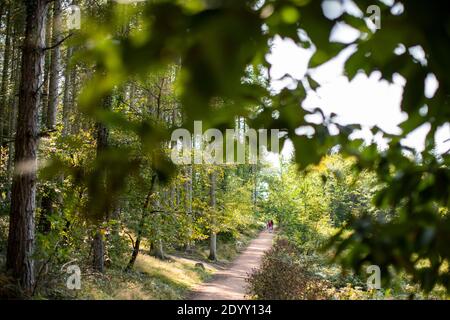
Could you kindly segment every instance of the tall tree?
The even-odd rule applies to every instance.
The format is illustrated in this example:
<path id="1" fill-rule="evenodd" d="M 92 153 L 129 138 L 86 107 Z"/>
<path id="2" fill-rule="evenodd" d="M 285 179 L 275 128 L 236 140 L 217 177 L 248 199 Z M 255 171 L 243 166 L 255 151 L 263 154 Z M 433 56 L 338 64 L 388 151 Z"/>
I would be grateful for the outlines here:
<path id="1" fill-rule="evenodd" d="M 66 53 L 65 61 L 64 78 L 63 101 L 62 119 L 63 127 L 63 135 L 67 135 L 70 131 L 70 124 L 69 120 L 70 114 L 72 110 L 71 105 L 71 101 L 70 97 L 72 80 L 71 82 L 73 72 L 70 66 L 70 58 L 71 60 L 73 50 L 72 47 L 68 47 Z"/>
<path id="2" fill-rule="evenodd" d="M 100 272 L 104 271 L 105 250 L 104 237 L 104 233 L 101 225 L 109 215 L 111 206 L 106 197 L 108 180 L 108 170 L 103 170 L 100 179 L 102 179 L 98 183 L 101 190 L 98 190 L 102 196 L 101 206 L 91 205 L 95 212 L 90 213 L 95 216 L 96 222 L 95 228 L 97 229 L 93 239 L 93 268 Z M 103 123 L 99 121 L 96 125 L 97 155 L 97 160 L 101 160 L 104 154 L 107 150 L 109 146 L 109 128 Z M 110 110 L 112 107 L 112 102 L 113 98 L 112 94 L 109 94 L 104 97 L 102 107 L 106 110 Z M 91 203 L 96 201 L 95 197 L 98 195 L 91 191 L 90 198 Z"/>
<path id="3" fill-rule="evenodd" d="M 9 94 L 7 105 L 8 105 L 8 136 L 12 137 L 16 130 L 17 117 L 18 111 L 18 99 L 17 94 L 20 83 L 19 84 L 20 79 L 19 78 L 21 63 L 21 51 L 16 47 L 12 46 L 11 55 L 11 70 L 9 78 L 9 82 L 12 86 L 11 94 Z M 7 198 L 9 201 L 11 198 L 11 184 L 12 172 L 14 153 L 14 140 L 10 139 L 8 143 L 7 177 L 7 183 L 8 187 Z M 19 28 L 14 24 L 12 27 L 12 39 L 15 39 L 19 32 L 18 33 Z"/>
<path id="4" fill-rule="evenodd" d="M 158 177 L 156 173 L 152 174 L 152 178 L 150 190 L 146 197 L 142 210 L 142 214 L 139 222 L 136 239 L 133 243 L 133 249 L 131 257 L 127 266 L 125 270 L 128 271 L 132 269 L 137 258 L 139 253 L 140 247 L 141 242 L 144 231 L 145 221 L 147 219 L 149 212 L 148 208 L 149 208 L 152 198 L 156 191 L 156 187 L 158 184 Z"/>
<path id="5" fill-rule="evenodd" d="M 209 259 L 212 260 L 217 260 L 217 235 L 215 229 L 215 225 L 216 221 L 215 220 L 216 198 L 216 174 L 213 169 L 210 174 L 210 201 L 211 213 L 212 217 L 210 236 L 210 248 Z"/>
<path id="6" fill-rule="evenodd" d="M 15 145 L 14 173 L 12 186 L 9 233 L 7 255 L 7 269 L 11 270 L 12 274 L 19 282 L 25 293 L 30 294 L 35 280 L 33 255 L 35 235 L 35 205 L 36 183 L 37 152 L 39 136 L 38 127 L 38 111 L 40 100 L 40 88 L 42 80 L 42 74 L 45 40 L 46 18 L 49 2 L 48 0 L 24 0 L 26 11 L 26 22 L 25 35 L 22 51 L 21 80 L 19 88 L 19 107 Z"/>
<path id="7" fill-rule="evenodd" d="M 191 249 L 192 228 L 191 224 L 193 223 L 192 210 L 193 191 L 192 184 L 193 170 L 192 165 L 187 165 L 185 168 L 184 197 L 184 205 L 190 226 L 188 228 L 188 237 L 185 248 L 188 253 Z"/>
<path id="8" fill-rule="evenodd" d="M 54 129 L 56 122 L 57 108 L 59 100 L 59 90 L 58 90 L 60 79 L 61 57 L 61 53 L 60 44 L 62 40 L 62 17 L 61 0 L 54 0 L 53 14 L 52 39 L 52 46 L 55 46 L 52 50 L 50 67 L 49 86 L 49 96 L 47 110 L 46 125 L 49 130 Z"/>
<path id="9" fill-rule="evenodd" d="M 62 19 L 61 0 L 54 0 L 53 7 L 52 25 L 51 54 L 50 65 L 48 75 L 48 81 L 49 83 L 47 92 L 48 96 L 46 108 L 45 124 L 46 128 L 49 132 L 55 129 L 56 123 L 57 108 L 59 100 L 60 64 L 61 55 L 60 48 L 62 40 Z M 40 229 L 44 233 L 48 233 L 52 227 L 48 217 L 54 213 L 55 209 L 55 205 L 54 205 L 56 193 L 53 187 L 46 186 L 41 202 L 41 214 L 39 222 Z"/>
<path id="10" fill-rule="evenodd" d="M 4 145 L 3 144 L 5 123 L 6 117 L 6 109 L 8 98 L 8 86 L 9 82 L 8 73 L 10 65 L 11 43 L 11 29 L 12 25 L 10 19 L 11 15 L 11 11 L 8 5 L 6 16 L 6 31 L 4 49 L 3 56 L 3 60 L 1 80 L 0 95 L 0 146 Z"/>

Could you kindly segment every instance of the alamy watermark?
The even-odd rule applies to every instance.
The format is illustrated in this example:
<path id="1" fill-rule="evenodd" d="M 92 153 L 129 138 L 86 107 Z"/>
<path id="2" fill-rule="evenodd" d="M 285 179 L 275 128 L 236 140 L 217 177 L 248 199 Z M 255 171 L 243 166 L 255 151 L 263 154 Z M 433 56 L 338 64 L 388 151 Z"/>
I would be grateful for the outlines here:
<path id="1" fill-rule="evenodd" d="M 67 289 L 72 290 L 80 290 L 81 288 L 81 270 L 79 266 L 75 264 L 71 264 L 76 261 L 74 260 L 65 264 L 61 267 L 61 271 L 67 270 L 65 272 L 69 275 L 66 280 L 66 285 Z"/>
<path id="2" fill-rule="evenodd" d="M 366 272 L 366 273 L 370 274 L 370 275 L 367 280 L 366 284 L 368 289 L 374 289 L 378 290 L 381 289 L 381 270 L 379 266 L 377 265 L 371 265 L 367 267 Z"/>
<path id="3" fill-rule="evenodd" d="M 266 153 L 269 148 L 269 137 L 270 139 L 270 152 L 279 153 L 280 145 L 280 133 L 278 129 L 271 129 L 269 135 L 269 130 L 265 129 L 256 130 L 248 127 L 244 130 L 226 129 L 224 136 L 221 130 L 213 128 L 208 129 L 203 133 L 202 121 L 194 121 L 194 130 L 193 134 L 186 129 L 180 128 L 173 131 L 171 138 L 172 145 L 171 152 L 171 158 L 174 163 L 179 165 L 196 164 L 256 164 L 259 162 L 264 162 Z"/>
<path id="4" fill-rule="evenodd" d="M 69 5 L 64 11 L 63 14 L 65 18 L 67 31 L 68 30 L 77 30 L 81 29 L 81 10 L 79 6 L 77 5 L 71 4 L 73 5 Z M 148 0 L 103 0 L 106 2 L 112 1 L 121 4 L 132 4 L 146 1 Z"/>
<path id="5" fill-rule="evenodd" d="M 68 6 L 64 13 L 65 13 L 66 22 L 66 26 L 68 30 L 77 30 L 81 29 L 81 10 L 79 6 L 75 5 L 72 5 Z"/>
<path id="6" fill-rule="evenodd" d="M 371 5 L 367 8 L 366 13 L 371 15 L 368 18 L 373 24 L 374 25 L 376 30 L 382 29 L 381 28 L 381 8 L 377 5 Z"/>
<path id="7" fill-rule="evenodd" d="M 111 0 L 120 4 L 131 4 L 140 2 L 144 2 L 148 0 Z"/>

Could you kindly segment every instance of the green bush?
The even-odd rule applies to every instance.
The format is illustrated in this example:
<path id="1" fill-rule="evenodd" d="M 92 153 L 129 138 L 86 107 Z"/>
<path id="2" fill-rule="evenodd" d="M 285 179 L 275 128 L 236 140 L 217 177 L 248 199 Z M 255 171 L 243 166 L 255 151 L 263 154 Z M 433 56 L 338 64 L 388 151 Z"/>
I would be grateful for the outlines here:
<path id="1" fill-rule="evenodd" d="M 287 240 L 278 240 L 271 250 L 266 253 L 263 259 L 260 269 L 254 271 L 247 280 L 248 284 L 248 293 L 257 299 L 268 300 L 292 300 L 315 299 L 327 299 L 331 298 L 327 282 L 310 272 L 308 264 L 300 263 L 298 258 L 299 254 L 298 249 Z"/>

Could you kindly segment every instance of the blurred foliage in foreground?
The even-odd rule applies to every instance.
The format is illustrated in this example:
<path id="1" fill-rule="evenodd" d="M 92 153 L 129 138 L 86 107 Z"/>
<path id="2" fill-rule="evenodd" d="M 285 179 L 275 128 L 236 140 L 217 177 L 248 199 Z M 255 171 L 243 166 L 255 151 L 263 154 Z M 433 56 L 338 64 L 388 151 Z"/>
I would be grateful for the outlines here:
<path id="1" fill-rule="evenodd" d="M 58 47 L 64 55 L 64 74 L 50 71 L 48 60 L 43 74 L 33 76 L 54 79 L 53 93 L 43 82 L 42 91 L 62 100 L 52 108 L 58 112 L 56 123 L 48 128 L 40 121 L 39 161 L 47 168 L 39 172 L 37 193 L 30 193 L 29 202 L 41 205 L 36 211 L 38 235 L 32 260 L 36 260 L 37 278 L 33 291 L 46 287 L 43 277 L 57 271 L 71 257 L 86 265 L 93 256 L 100 270 L 107 264 L 122 268 L 133 265 L 141 243 L 153 255 L 164 258 L 163 248 L 185 250 L 217 234 L 234 238 L 256 223 L 262 201 L 268 217 L 275 215 L 292 241 L 308 252 L 325 245 L 334 259 L 345 267 L 361 271 L 366 264 L 380 265 L 385 280 L 399 272 L 426 291 L 450 286 L 449 151 L 438 152 L 435 137 L 438 129 L 449 125 L 450 61 L 450 17 L 445 1 L 393 1 L 392 6 L 376 0 L 381 10 L 381 29 L 373 30 L 363 12 L 375 1 L 301 0 L 223 0 L 151 1 L 125 5 L 110 1 L 85 0 L 76 2 L 83 8 L 82 27 L 59 46 L 52 47 L 50 26 L 45 59 L 51 59 Z M 400 124 L 401 133 L 394 135 L 376 127 L 371 128 L 373 134 L 387 140 L 387 148 L 380 150 L 376 144 L 349 138 L 360 126 L 338 124 L 335 114 L 326 115 L 318 108 L 307 109 L 303 104 L 307 94 L 321 87 L 310 71 L 342 54 L 344 49 L 351 53 L 343 71 L 351 81 L 360 71 L 369 76 L 377 71 L 388 83 L 398 78 L 405 80 L 401 108 L 408 118 Z M 282 130 L 282 141 L 292 140 L 296 165 L 281 174 L 296 179 L 283 185 L 276 178 L 262 177 L 262 166 L 211 167 L 175 167 L 168 158 L 170 132 L 177 127 L 192 129 L 193 120 L 203 120 L 203 129 L 246 127 Z M 5 217 L 10 208 L 15 122 L 20 73 L 20 47 L 14 44 L 24 37 L 25 3 L 31 8 L 32 1 L 2 1 L 1 28 L 5 35 L 0 40 L 4 47 L 1 88 L 1 122 L 8 137 L 1 135 L 0 170 L 0 228 L 2 252 L 8 228 Z M 304 78 L 299 80 L 286 73 L 282 78 L 295 84 L 276 93 L 270 88 L 270 65 L 266 59 L 275 36 L 291 39 L 299 45 L 314 51 Z M 352 157 L 352 165 L 335 166 L 324 175 L 315 167 L 331 149 Z M 418 152 L 403 145 L 402 139 L 424 124 L 429 127 L 423 151 Z M 338 24 L 350 26 L 360 32 L 353 41 L 342 43 L 330 41 L 331 32 Z M 425 94 L 425 78 L 437 79 L 438 87 L 433 95 Z M 338 16 L 327 17 L 323 9 L 327 4 L 343 9 Z M 38 117 L 46 118 L 47 98 L 44 93 Z M 304 127 L 312 134 L 302 135 L 298 129 Z M 342 5 L 351 3 L 354 10 L 346 10 Z M 360 174 L 356 180 L 352 178 L 353 169 Z"/>
<path id="2" fill-rule="evenodd" d="M 324 16 L 321 1 L 280 0 L 276 1 L 208 1 L 192 0 L 188 1 L 154 1 L 145 6 L 145 11 L 138 13 L 143 25 L 126 36 L 110 36 L 107 24 L 96 26 L 96 32 L 83 34 L 79 39 L 94 44 L 86 48 L 89 55 L 102 66 L 102 73 L 98 72 L 86 86 L 80 101 L 82 109 L 108 124 L 136 132 L 154 148 L 158 143 L 158 129 L 150 124 L 129 123 L 119 114 L 97 109 L 101 98 L 132 76 L 140 76 L 174 63 L 181 64 L 176 84 L 176 92 L 185 114 L 183 121 L 185 127 L 192 125 L 192 120 L 203 120 L 211 126 L 222 127 L 231 122 L 237 115 L 249 117 L 251 127 L 282 128 L 295 147 L 295 158 L 301 170 L 317 162 L 334 146 L 339 145 L 342 153 L 355 156 L 358 169 L 370 168 L 374 170 L 384 187 L 375 196 L 377 206 L 383 210 L 395 211 L 396 215 L 388 221 L 381 221 L 369 215 L 355 218 L 348 227 L 351 233 L 340 232 L 334 236 L 332 244 L 340 261 L 345 265 L 358 269 L 365 261 L 380 265 L 384 271 L 391 267 L 406 271 L 428 292 L 438 283 L 450 289 L 450 275 L 447 269 L 450 255 L 450 219 L 448 214 L 450 186 L 449 153 L 435 154 L 435 132 L 449 121 L 450 61 L 447 56 L 450 49 L 449 12 L 444 1 L 409 1 L 400 3 L 404 10 L 394 10 L 383 2 L 376 2 L 381 8 L 382 29 L 374 31 L 369 28 L 363 14 L 356 15 L 345 12 L 332 20 Z M 345 73 L 351 79 L 359 72 L 370 74 L 375 71 L 381 72 L 382 78 L 392 82 L 393 75 L 400 75 L 406 80 L 401 107 L 408 117 L 401 125 L 402 133 L 398 135 L 389 134 L 376 127 L 372 128 L 373 134 L 380 134 L 388 140 L 388 148 L 380 152 L 375 144 L 365 145 L 362 140 L 347 138 L 359 126 L 343 126 L 336 124 L 333 116 L 327 118 L 317 110 L 305 110 L 301 104 L 308 90 L 313 90 L 319 86 L 307 73 L 304 81 L 296 81 L 296 88 L 273 93 L 266 86 L 242 81 L 249 67 L 258 70 L 271 67 L 264 59 L 270 48 L 270 40 L 276 35 L 292 39 L 301 46 L 316 48 L 308 67 L 313 68 L 330 60 L 346 48 L 353 47 L 354 52 L 345 64 Z M 430 125 L 424 149 L 420 154 L 403 146 L 400 139 L 425 123 Z M 343 23 L 360 31 L 360 36 L 352 42 L 343 44 L 330 41 L 330 33 L 337 23 Z M 425 77 L 434 74 L 440 86 L 432 97 L 425 96 L 424 87 Z M 312 136 L 297 135 L 294 130 L 302 125 L 315 128 Z M 316 113 L 324 119 L 320 124 L 307 122 L 305 115 Z M 419 62 L 411 53 L 413 47 L 423 49 L 426 57 Z M 373 1 L 356 1 L 362 14 Z M 328 129 L 334 123 L 340 132 L 333 136 Z M 217 99 L 223 102 L 217 107 Z"/>

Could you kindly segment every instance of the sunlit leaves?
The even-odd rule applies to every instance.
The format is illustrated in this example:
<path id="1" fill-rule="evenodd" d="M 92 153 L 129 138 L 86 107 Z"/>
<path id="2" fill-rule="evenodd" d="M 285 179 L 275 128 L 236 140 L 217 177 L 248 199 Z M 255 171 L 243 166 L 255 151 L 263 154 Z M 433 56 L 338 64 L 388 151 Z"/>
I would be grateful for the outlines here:
<path id="1" fill-rule="evenodd" d="M 409 1 L 404 3 L 404 13 L 392 16 L 389 5 L 378 2 L 382 9 L 382 26 L 380 30 L 369 30 L 363 15 L 357 17 L 344 13 L 333 20 L 327 18 L 322 9 L 322 1 L 286 0 L 258 2 L 254 1 L 175 1 L 158 1 L 149 3 L 141 13 L 144 24 L 128 35 L 121 34 L 111 21 L 81 36 L 86 42 L 86 50 L 82 51 L 83 62 L 97 69 L 79 100 L 81 109 L 96 120 L 118 131 L 123 131 L 139 138 L 145 153 L 163 149 L 161 145 L 168 139 L 165 130 L 147 119 L 131 120 L 114 110 L 101 110 L 101 100 L 128 80 L 131 74 L 142 79 L 173 64 L 181 65 L 174 88 L 182 109 L 184 123 L 188 128 L 194 120 L 204 120 L 208 127 L 224 128 L 238 116 L 249 116 L 252 128 L 282 129 L 284 137 L 292 140 L 296 150 L 295 158 L 301 169 L 318 162 L 330 149 L 338 145 L 342 153 L 356 156 L 358 168 L 373 168 L 387 187 L 378 194 L 375 201 L 379 206 L 399 213 L 399 218 L 391 224 L 385 224 L 366 218 L 354 221 L 354 235 L 338 244 L 342 259 L 347 265 L 358 268 L 365 262 L 378 262 L 384 267 L 394 266 L 405 269 L 428 290 L 436 283 L 448 284 L 448 277 L 436 273 L 437 260 L 446 258 L 449 251 L 442 246 L 448 239 L 448 218 L 438 215 L 439 208 L 448 209 L 448 155 L 437 157 L 433 154 L 435 130 L 450 119 L 448 98 L 450 88 L 448 12 L 443 1 Z M 401 108 L 408 114 L 408 119 L 401 124 L 401 136 L 388 135 L 377 127 L 372 130 L 388 139 L 389 148 L 381 152 L 375 144 L 367 146 L 360 140 L 350 140 L 349 136 L 359 128 L 355 126 L 338 126 L 332 117 L 325 117 L 319 110 L 307 111 L 301 105 L 307 94 L 300 81 L 295 89 L 285 89 L 278 93 L 271 93 L 267 85 L 257 81 L 243 84 L 248 76 L 248 66 L 269 67 L 264 58 L 269 51 L 270 39 L 276 36 L 293 39 L 297 43 L 315 50 L 308 67 L 318 66 L 337 56 L 346 46 L 342 44 L 330 42 L 330 35 L 337 22 L 343 22 L 359 31 L 360 35 L 351 45 L 355 50 L 344 66 L 346 74 L 352 80 L 360 70 L 368 74 L 378 70 L 384 79 L 392 82 L 397 74 L 405 79 Z M 429 123 L 431 128 L 427 136 L 424 152 L 418 157 L 401 145 L 401 139 L 424 123 Z M 428 249 L 431 268 L 416 272 L 411 261 L 413 255 L 421 252 L 425 257 Z M 425 98 L 425 79 L 431 72 L 436 76 L 440 87 L 432 98 Z M 110 163 L 105 160 L 102 165 L 133 171 L 113 155 Z M 309 123 L 305 117 L 316 113 L 321 119 L 321 123 Z M 364 13 L 372 1 L 358 1 L 359 10 Z M 313 134 L 296 134 L 298 127 L 312 128 Z M 415 57 L 413 51 L 420 47 L 425 53 L 422 59 Z M 172 169 L 168 166 L 155 164 L 166 162 L 162 159 L 153 162 L 156 167 L 166 168 L 166 174 Z M 310 86 L 314 91 L 320 85 L 307 76 Z M 329 128 L 333 124 L 339 133 L 332 135 Z M 101 168 L 94 166 L 94 172 L 102 176 Z M 419 112 L 425 103 L 428 110 L 426 114 Z M 123 156 L 130 156 L 124 151 Z"/>

